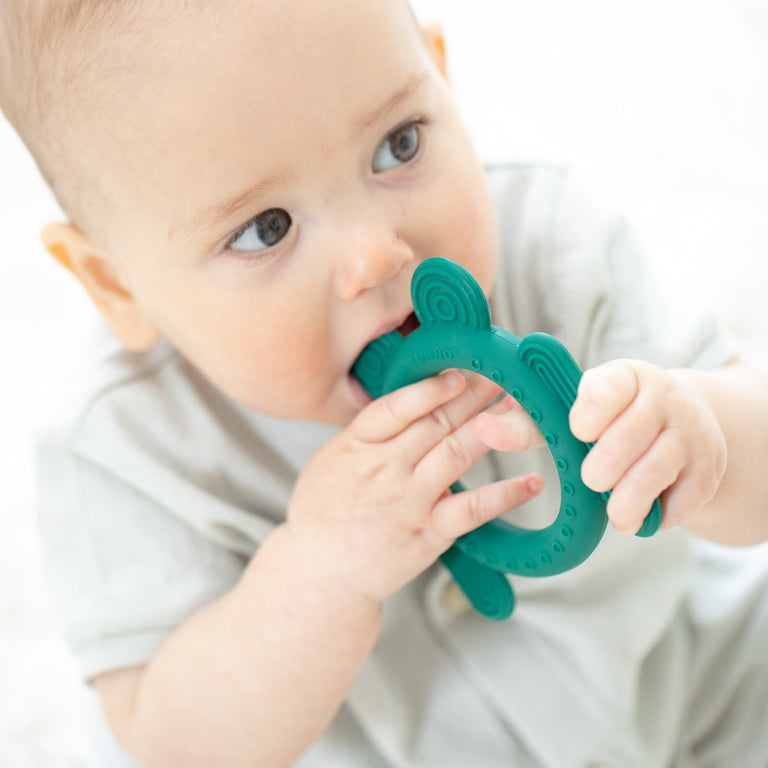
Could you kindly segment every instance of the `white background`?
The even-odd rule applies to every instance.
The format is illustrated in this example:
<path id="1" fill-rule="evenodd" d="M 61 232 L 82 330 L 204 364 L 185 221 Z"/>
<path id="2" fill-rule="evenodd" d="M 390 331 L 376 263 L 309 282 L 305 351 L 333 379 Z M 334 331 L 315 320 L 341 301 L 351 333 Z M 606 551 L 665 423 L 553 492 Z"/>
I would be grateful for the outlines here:
<path id="1" fill-rule="evenodd" d="M 440 19 L 447 35 L 451 82 L 484 160 L 535 160 L 575 165 L 593 188 L 627 214 L 640 231 L 657 268 L 660 282 L 671 300 L 715 309 L 752 352 L 768 349 L 768 314 L 765 310 L 768 264 L 768 0 L 528 0 L 416 0 L 416 9 L 424 19 Z M 83 717 L 75 668 L 58 635 L 42 577 L 34 531 L 31 450 L 39 404 L 56 397 L 57 382 L 48 378 L 52 358 L 66 358 L 67 338 L 76 337 L 93 314 L 80 290 L 43 251 L 36 234 L 44 222 L 59 215 L 23 147 L 0 117 L 0 349 L 3 359 L 0 404 L 2 443 L 0 510 L 0 766 L 12 768 L 85 765 Z"/>

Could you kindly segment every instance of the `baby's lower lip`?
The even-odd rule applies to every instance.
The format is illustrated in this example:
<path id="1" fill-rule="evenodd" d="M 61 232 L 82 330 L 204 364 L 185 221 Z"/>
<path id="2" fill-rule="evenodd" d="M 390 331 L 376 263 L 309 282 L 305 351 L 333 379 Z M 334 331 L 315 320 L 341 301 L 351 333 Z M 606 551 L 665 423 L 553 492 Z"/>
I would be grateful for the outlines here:
<path id="1" fill-rule="evenodd" d="M 350 391 L 355 402 L 361 408 L 366 406 L 372 402 L 373 398 L 370 396 L 356 376 L 355 377 L 350 370 L 347 376 Z"/>

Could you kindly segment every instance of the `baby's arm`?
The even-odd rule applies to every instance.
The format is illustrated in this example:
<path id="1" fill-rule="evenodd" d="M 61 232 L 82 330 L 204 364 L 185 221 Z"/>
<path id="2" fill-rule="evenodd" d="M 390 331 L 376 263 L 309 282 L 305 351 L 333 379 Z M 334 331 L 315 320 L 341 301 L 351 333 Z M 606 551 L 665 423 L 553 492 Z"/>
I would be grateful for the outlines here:
<path id="1" fill-rule="evenodd" d="M 738 362 L 713 371 L 681 370 L 665 371 L 649 364 L 632 361 L 615 361 L 585 372 L 571 415 L 571 426 L 576 437 L 596 444 L 581 466 L 584 483 L 598 492 L 614 488 L 608 504 L 608 515 L 619 532 L 635 533 L 655 496 L 661 495 L 664 513 L 663 528 L 682 524 L 701 536 L 726 544 L 747 545 L 768 539 L 768 479 L 764 435 L 768 434 L 768 383 L 765 377 Z"/>
<path id="2" fill-rule="evenodd" d="M 473 415 L 496 394 L 495 385 L 477 376 L 467 384 L 462 376 L 450 373 L 415 383 L 374 402 L 312 458 L 296 484 L 286 522 L 265 540 L 233 590 L 179 626 L 146 667 L 102 675 L 96 682 L 108 721 L 126 751 L 145 766 L 289 766 L 323 733 L 336 713 L 358 671 L 372 649 L 379 630 L 382 601 L 424 570 L 460 535 L 533 497 L 542 488 L 539 476 L 518 477 L 453 496 L 445 490 L 487 450 L 473 434 Z"/>

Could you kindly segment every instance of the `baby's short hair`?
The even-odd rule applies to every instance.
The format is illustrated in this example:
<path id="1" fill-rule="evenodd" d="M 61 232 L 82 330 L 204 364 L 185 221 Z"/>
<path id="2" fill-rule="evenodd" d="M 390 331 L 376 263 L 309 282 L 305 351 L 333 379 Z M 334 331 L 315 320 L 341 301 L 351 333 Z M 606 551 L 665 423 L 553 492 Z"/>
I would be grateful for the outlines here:
<path id="1" fill-rule="evenodd" d="M 169 18 L 174 9 L 193 4 L 194 0 L 175 0 L 173 6 L 148 0 L 3 0 L 0 4 L 0 107 L 26 145 L 65 213 L 76 223 L 87 228 L 88 211 L 102 196 L 97 188 L 98 180 L 84 170 L 82 160 L 90 149 L 88 137 L 99 130 L 93 113 L 111 94 L 115 80 L 110 75 L 119 73 L 123 60 L 113 54 L 113 42 L 120 36 L 122 52 L 132 45 L 137 49 L 142 43 L 141 31 L 147 25 Z"/>
<path id="2" fill-rule="evenodd" d="M 63 209 L 75 219 L 81 217 L 81 189 L 71 164 L 79 118 L 78 105 L 95 75 L 88 40 L 100 36 L 104 27 L 116 21 L 115 7 L 127 4 L 97 0 L 4 0 L 0 12 L 0 107 L 26 145 Z"/>

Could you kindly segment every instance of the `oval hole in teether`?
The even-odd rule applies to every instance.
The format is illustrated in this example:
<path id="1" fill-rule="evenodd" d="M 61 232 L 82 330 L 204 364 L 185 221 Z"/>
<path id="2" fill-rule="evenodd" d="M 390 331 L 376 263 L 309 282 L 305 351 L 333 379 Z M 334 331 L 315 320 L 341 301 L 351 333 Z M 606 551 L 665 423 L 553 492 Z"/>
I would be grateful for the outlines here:
<path id="1" fill-rule="evenodd" d="M 542 435 L 544 446 L 533 450 L 516 452 L 491 449 L 467 474 L 462 480 L 467 487 L 476 487 L 502 478 L 519 476 L 534 472 L 539 473 L 545 480 L 544 490 L 534 499 L 506 513 L 502 518 L 512 524 L 524 529 L 537 530 L 550 526 L 558 516 L 561 502 L 561 482 L 550 446 L 558 440 L 548 440 Z M 510 420 L 528 418 L 527 425 L 532 426 L 541 433 L 538 425 L 527 417 L 524 411 L 519 405 L 510 412 Z"/>

